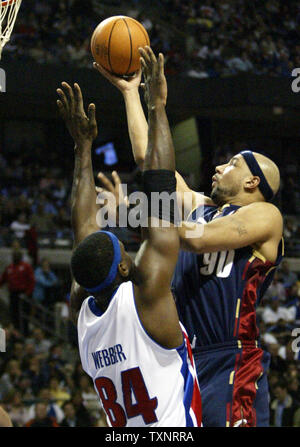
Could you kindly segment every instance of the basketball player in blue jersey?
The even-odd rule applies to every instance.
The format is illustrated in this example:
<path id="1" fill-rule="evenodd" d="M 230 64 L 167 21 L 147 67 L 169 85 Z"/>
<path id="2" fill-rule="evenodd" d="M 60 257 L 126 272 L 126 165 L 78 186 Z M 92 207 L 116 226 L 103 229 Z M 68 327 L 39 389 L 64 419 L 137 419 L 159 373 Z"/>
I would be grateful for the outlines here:
<path id="1" fill-rule="evenodd" d="M 80 88 L 76 83 L 73 90 L 66 82 L 59 91 L 58 107 L 75 142 L 75 166 L 72 195 L 72 226 L 74 230 L 75 244 L 70 265 L 74 277 L 71 295 L 71 311 L 78 330 L 79 351 L 83 368 L 92 378 L 106 414 L 109 426 L 166 426 L 181 427 L 201 425 L 201 399 L 189 341 L 179 319 L 170 286 L 179 251 L 179 236 L 175 221 L 177 204 L 167 213 L 162 209 L 157 212 L 151 209 L 151 193 L 167 192 L 171 194 L 176 191 L 175 158 L 164 102 L 166 87 L 162 54 L 157 60 L 150 48 L 141 51 L 148 100 L 149 130 L 149 140 L 144 167 L 143 178 L 144 191 L 148 199 L 147 225 L 143 230 L 143 242 L 134 262 L 126 252 L 123 245 L 111 232 L 99 231 L 96 219 L 97 210 L 94 179 L 91 160 L 91 145 L 97 134 L 94 105 L 89 106 L 88 116 L 85 115 Z M 162 220 L 167 221 L 169 225 L 162 227 Z"/>
<path id="2" fill-rule="evenodd" d="M 189 217 L 180 229 L 181 250 L 173 279 L 173 289 L 180 318 L 187 330 L 193 347 L 203 406 L 203 425 L 211 427 L 226 426 L 269 426 L 269 414 L 267 372 L 269 365 L 269 354 L 261 349 L 256 319 L 256 309 L 270 283 L 283 255 L 283 220 L 280 212 L 270 201 L 278 190 L 280 182 L 279 170 L 273 161 L 263 155 L 249 151 L 242 151 L 222 166 L 217 166 L 212 181 L 211 197 L 207 197 L 191 190 L 177 172 L 177 190 L 186 212 L 188 204 L 184 202 L 184 193 L 189 192 L 192 196 Z M 140 72 L 128 80 L 117 78 L 95 64 L 96 69 L 121 91 L 125 101 L 129 133 L 136 162 L 142 169 L 147 143 L 147 122 L 142 109 L 138 88 L 141 80 Z M 193 230 L 199 230 L 199 237 L 187 237 L 187 230 Z"/>

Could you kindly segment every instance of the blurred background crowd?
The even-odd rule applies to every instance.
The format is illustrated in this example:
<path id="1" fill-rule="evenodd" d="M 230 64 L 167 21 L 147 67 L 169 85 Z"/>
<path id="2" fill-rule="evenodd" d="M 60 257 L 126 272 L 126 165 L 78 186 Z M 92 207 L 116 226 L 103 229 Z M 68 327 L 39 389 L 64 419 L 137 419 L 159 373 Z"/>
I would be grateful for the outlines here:
<path id="1" fill-rule="evenodd" d="M 69 319 L 70 274 L 68 268 L 60 266 L 43 254 L 45 248 L 63 252 L 72 248 L 72 235 L 70 221 L 70 197 L 73 169 L 69 156 L 62 156 L 64 148 L 55 147 L 50 137 L 48 143 L 21 141 L 5 150 L 0 147 L 0 247 L 7 259 L 0 276 L 0 326 L 6 333 L 6 353 L 0 352 L 0 402 L 10 415 L 15 426 L 104 426 L 105 422 L 99 401 L 90 379 L 81 368 L 78 354 L 76 329 Z M 152 47 L 166 55 L 166 74 L 199 78 L 233 76 L 244 72 L 272 76 L 290 76 L 292 69 L 300 65 L 300 4 L 296 1 L 271 0 L 264 2 L 256 0 L 245 2 L 241 0 L 163 0 L 155 2 L 134 0 L 126 2 L 124 13 L 141 21 L 149 33 Z M 280 166 L 282 181 L 278 204 L 284 215 L 285 254 L 289 260 L 283 262 L 257 311 L 262 344 L 271 355 L 271 366 L 269 370 L 271 426 L 300 426 L 300 361 L 297 340 L 300 317 L 300 277 L 290 259 L 300 258 L 300 210 L 299 157 L 294 150 L 281 154 L 285 161 Z M 26 0 L 23 4 L 10 42 L 6 45 L 3 60 L 17 59 L 21 65 L 35 61 L 41 64 L 52 64 L 91 68 L 92 61 L 89 46 L 91 32 L 102 19 L 115 11 L 123 2 L 116 0 L 108 2 L 69 0 Z M 115 163 L 112 168 L 119 171 L 123 183 L 127 183 L 129 193 L 140 189 L 140 172 L 132 166 L 132 160 L 127 163 Z M 213 173 L 215 166 L 228 160 L 234 153 L 234 149 L 221 141 L 208 165 L 203 159 L 199 171 Z M 134 256 L 140 240 L 138 232 L 119 228 L 114 230 Z M 209 193 L 210 177 L 203 174 L 199 190 Z M 106 163 L 97 161 L 95 169 L 108 170 Z M 106 3 L 105 15 L 101 8 Z"/>
<path id="2" fill-rule="evenodd" d="M 64 0 L 42 1 L 27 0 L 10 42 L 7 44 L 5 58 L 16 57 L 22 63 L 32 60 L 42 63 L 57 64 L 69 64 L 79 67 L 91 67 L 90 44 L 91 32 L 103 18 L 103 4 L 110 4 L 112 16 L 116 7 L 123 6 L 123 14 L 133 17 L 140 21 L 148 31 L 153 49 L 164 52 L 166 59 L 166 73 L 202 78 L 228 76 L 243 72 L 276 76 L 289 76 L 293 67 L 300 67 L 300 49 L 299 40 L 300 7 L 298 0 L 291 0 L 287 3 L 282 0 L 270 0 L 263 2 L 256 0 L 249 2 L 238 0 L 161 0 L 155 2 L 134 0 L 123 2 L 118 0 L 99 2 L 95 0 Z"/>

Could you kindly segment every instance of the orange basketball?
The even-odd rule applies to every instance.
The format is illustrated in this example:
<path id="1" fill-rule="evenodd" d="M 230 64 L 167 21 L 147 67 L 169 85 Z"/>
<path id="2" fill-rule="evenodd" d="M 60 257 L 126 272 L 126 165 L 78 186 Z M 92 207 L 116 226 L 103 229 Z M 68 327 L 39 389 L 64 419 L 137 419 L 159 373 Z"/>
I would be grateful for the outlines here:
<path id="1" fill-rule="evenodd" d="M 125 16 L 113 16 L 101 22 L 95 29 L 91 39 L 91 51 L 95 61 L 110 72 L 119 75 L 130 75 L 137 71 L 140 67 L 140 55 L 138 51 L 139 47 L 149 46 L 150 42 L 148 34 L 144 27 L 139 22 L 132 18 Z"/>

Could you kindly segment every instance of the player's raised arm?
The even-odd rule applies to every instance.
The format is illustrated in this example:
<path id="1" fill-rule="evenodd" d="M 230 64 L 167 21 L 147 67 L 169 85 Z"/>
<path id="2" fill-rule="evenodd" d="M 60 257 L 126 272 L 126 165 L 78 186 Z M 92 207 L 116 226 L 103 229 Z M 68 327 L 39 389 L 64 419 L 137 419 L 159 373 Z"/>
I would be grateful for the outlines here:
<path id="1" fill-rule="evenodd" d="M 176 347 L 182 343 L 182 337 L 175 305 L 170 289 L 170 283 L 178 256 L 179 246 L 179 240 L 177 228 L 174 224 L 177 204 L 176 195 L 175 160 L 175 155 L 164 102 L 166 87 L 166 82 L 164 74 L 164 59 L 161 53 L 157 60 L 149 46 L 141 50 L 143 70 L 145 78 L 149 126 L 148 144 L 143 171 L 143 189 L 148 202 L 147 227 L 142 229 L 143 242 L 135 261 L 139 277 L 139 282 L 135 289 L 135 294 L 138 311 L 144 327 L 148 330 L 155 340 L 169 348 Z M 161 210 L 153 211 L 153 193 L 163 193 L 173 194 L 173 211 L 167 213 L 163 206 Z M 167 225 L 162 227 L 162 220 Z"/>
<path id="2" fill-rule="evenodd" d="M 125 78 L 119 77 L 112 74 L 96 63 L 94 63 L 94 68 L 96 69 L 115 86 L 119 89 L 123 96 L 126 112 L 128 128 L 134 159 L 137 165 L 142 169 L 143 168 L 148 142 L 148 123 L 145 116 L 141 101 L 139 90 L 141 83 L 141 70 L 136 73 L 133 77 Z M 204 196 L 190 189 L 180 174 L 176 170 L 177 190 L 181 195 L 180 203 L 184 204 L 184 198 L 183 194 L 188 192 L 192 194 L 191 210 L 196 207 L 198 202 L 204 200 L 205 203 L 211 203 L 210 198 Z M 167 98 L 167 88 L 162 99 L 164 104 L 166 104 Z M 187 207 L 185 212 L 188 212 Z"/>
<path id="3" fill-rule="evenodd" d="M 133 76 L 126 78 L 116 76 L 110 73 L 94 61 L 94 68 L 96 69 L 117 88 L 119 89 L 122 94 L 125 103 L 129 136 L 131 142 L 134 159 L 137 164 L 142 170 L 148 141 L 148 125 L 140 99 L 139 88 L 141 81 L 142 70 L 141 69 Z"/>
<path id="4" fill-rule="evenodd" d="M 95 184 L 92 166 L 91 153 L 92 144 L 97 135 L 97 127 L 94 104 L 89 104 L 87 116 L 84 110 L 83 101 L 81 90 L 78 84 L 74 84 L 74 89 L 64 81 L 61 88 L 57 89 L 60 98 L 57 102 L 60 113 L 75 143 L 74 151 L 75 159 L 75 163 L 71 199 L 71 211 L 72 227 L 74 234 L 74 241 L 76 245 L 92 232 L 97 230 L 96 216 L 97 212 Z"/>
<path id="5" fill-rule="evenodd" d="M 98 208 L 96 204 L 96 194 L 91 155 L 92 144 L 97 135 L 97 127 L 94 104 L 89 105 L 87 115 L 84 110 L 83 101 L 81 90 L 78 84 L 74 84 L 74 89 L 64 81 L 61 88 L 56 90 L 60 98 L 57 103 L 60 113 L 74 141 L 75 145 L 74 149 L 75 161 L 71 199 L 71 215 L 72 227 L 74 234 L 74 247 L 90 234 L 99 230 L 96 219 Z M 73 281 L 71 292 L 71 313 L 73 318 L 80 307 L 83 300 L 87 293 Z"/>

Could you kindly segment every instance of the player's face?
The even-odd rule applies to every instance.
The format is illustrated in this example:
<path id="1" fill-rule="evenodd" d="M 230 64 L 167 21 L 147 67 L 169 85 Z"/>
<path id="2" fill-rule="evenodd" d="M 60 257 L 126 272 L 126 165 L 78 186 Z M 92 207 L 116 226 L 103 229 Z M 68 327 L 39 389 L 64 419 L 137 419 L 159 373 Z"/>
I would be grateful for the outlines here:
<path id="1" fill-rule="evenodd" d="M 212 178 L 212 188 L 211 197 L 214 202 L 219 206 L 221 206 L 228 202 L 231 199 L 237 196 L 242 189 L 245 176 L 247 172 L 243 158 L 241 155 L 236 155 L 228 163 L 221 165 L 217 166 L 215 170 L 215 174 Z"/>

